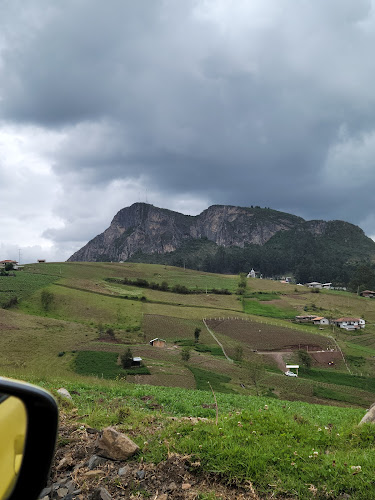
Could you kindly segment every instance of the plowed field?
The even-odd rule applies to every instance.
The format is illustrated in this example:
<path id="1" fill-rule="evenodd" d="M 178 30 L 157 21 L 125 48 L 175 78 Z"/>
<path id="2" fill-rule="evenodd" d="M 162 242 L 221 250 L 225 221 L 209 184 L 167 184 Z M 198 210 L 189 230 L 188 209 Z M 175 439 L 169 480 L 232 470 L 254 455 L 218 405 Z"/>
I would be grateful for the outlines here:
<path id="1" fill-rule="evenodd" d="M 313 351 L 323 350 L 333 346 L 331 339 L 318 334 L 314 334 L 303 332 L 290 328 L 276 326 L 263 323 L 245 320 L 227 319 L 223 320 L 206 320 L 208 327 L 217 333 L 225 335 L 236 341 L 244 343 L 254 350 L 265 350 L 276 351 L 302 349 L 307 349 Z"/>

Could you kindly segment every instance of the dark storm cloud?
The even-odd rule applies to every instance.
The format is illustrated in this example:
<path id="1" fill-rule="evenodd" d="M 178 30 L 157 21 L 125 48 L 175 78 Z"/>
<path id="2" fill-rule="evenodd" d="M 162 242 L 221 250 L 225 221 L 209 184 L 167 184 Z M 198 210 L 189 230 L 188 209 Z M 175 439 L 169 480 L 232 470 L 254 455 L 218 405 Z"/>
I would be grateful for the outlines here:
<path id="1" fill-rule="evenodd" d="M 68 194 L 73 188 L 78 197 L 54 207 L 59 216 L 82 222 L 86 216 L 74 216 L 75 207 L 79 207 L 81 191 L 107 188 L 113 181 L 128 181 L 152 190 L 170 207 L 169 200 L 186 195 L 212 203 L 267 206 L 296 213 L 307 218 L 344 219 L 363 225 L 366 231 L 375 236 L 372 188 L 374 179 L 375 109 L 373 48 L 375 39 L 374 4 L 369 0 L 331 0 L 323 1 L 267 0 L 230 2 L 226 0 L 148 0 L 103 2 L 88 0 L 5 2 L 0 0 L 0 6 L 7 14 L 0 23 L 5 34 L 0 41 L 0 114 L 2 119 L 17 123 L 30 123 L 60 132 L 64 136 L 51 157 L 54 171 Z M 61 240 L 63 232 L 52 229 L 44 235 Z M 71 227 L 71 239 L 76 239 L 79 231 Z M 92 204 L 89 227 L 95 208 Z"/>

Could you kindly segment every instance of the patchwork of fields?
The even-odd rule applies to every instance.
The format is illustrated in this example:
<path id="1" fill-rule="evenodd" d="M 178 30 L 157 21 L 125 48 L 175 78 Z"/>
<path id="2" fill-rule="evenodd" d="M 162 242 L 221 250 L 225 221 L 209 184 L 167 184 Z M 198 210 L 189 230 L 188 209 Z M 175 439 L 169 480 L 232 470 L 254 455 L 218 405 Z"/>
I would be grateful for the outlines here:
<path id="1" fill-rule="evenodd" d="M 346 385 L 345 390 L 338 388 L 337 379 L 328 375 L 302 378 L 291 380 L 270 363 L 270 358 L 256 353 L 261 351 L 280 352 L 284 362 L 291 361 L 298 364 L 300 351 L 329 351 L 337 346 L 328 335 L 333 335 L 347 357 L 347 364 L 352 373 L 371 378 L 374 374 L 375 337 L 370 326 L 360 336 L 330 329 L 320 330 L 316 326 L 292 324 L 290 320 L 294 315 L 310 309 L 331 316 L 355 314 L 375 319 L 375 303 L 347 293 L 324 292 L 313 295 L 304 288 L 266 280 L 248 280 L 245 296 L 237 296 L 238 277 L 217 275 L 164 266 L 124 263 L 58 263 L 27 266 L 14 277 L 0 277 L 0 301 L 6 301 L 14 293 L 19 302 L 7 311 L 0 309 L 1 354 L 0 367 L 3 372 L 17 376 L 20 372 L 45 375 L 52 371 L 74 378 L 92 375 L 100 378 L 106 371 L 102 369 L 77 372 L 77 359 L 83 356 L 94 358 L 97 354 L 78 354 L 82 352 L 104 352 L 103 360 L 116 359 L 129 346 L 135 356 L 141 356 L 151 375 L 126 376 L 127 382 L 186 387 L 208 387 L 208 372 L 216 379 L 218 390 L 227 390 L 243 394 L 254 394 L 258 391 L 245 367 L 246 363 L 263 365 L 259 386 L 262 393 L 282 398 L 341 404 L 367 405 L 373 397 L 371 383 L 363 387 L 356 401 L 354 386 Z M 165 280 L 169 286 L 182 285 L 195 293 L 199 288 L 203 293 L 182 294 L 105 281 L 110 277 L 135 280 L 139 278 L 160 284 Z M 238 360 L 230 364 L 224 357 L 220 347 L 204 325 L 203 318 L 232 358 Z M 335 361 L 332 372 L 348 371 L 341 359 L 341 353 L 326 354 Z M 153 349 L 148 342 L 157 336 L 167 341 L 165 349 Z M 311 358 L 315 369 L 329 365 L 322 352 L 322 359 L 315 353 Z M 218 295 L 204 292 L 212 288 L 230 290 L 232 295 Z M 110 376 L 116 377 L 124 375 L 111 360 Z M 182 349 L 190 349 L 188 361 L 181 360 Z M 43 301 L 43 292 L 50 294 L 51 301 L 46 305 Z M 220 384 L 220 375 L 226 375 L 225 389 Z M 194 331 L 200 328 L 199 341 L 195 342 Z M 113 337 L 107 337 L 108 330 Z"/>

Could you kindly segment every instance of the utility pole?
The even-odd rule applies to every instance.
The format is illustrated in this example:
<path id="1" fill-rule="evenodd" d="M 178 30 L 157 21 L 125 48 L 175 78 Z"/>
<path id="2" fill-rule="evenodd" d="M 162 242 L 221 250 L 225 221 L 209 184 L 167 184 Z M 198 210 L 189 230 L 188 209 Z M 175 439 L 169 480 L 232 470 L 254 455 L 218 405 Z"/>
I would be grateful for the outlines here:
<path id="1" fill-rule="evenodd" d="M 19 249 L 19 261 L 18 263 L 20 266 L 21 262 L 21 249 Z"/>

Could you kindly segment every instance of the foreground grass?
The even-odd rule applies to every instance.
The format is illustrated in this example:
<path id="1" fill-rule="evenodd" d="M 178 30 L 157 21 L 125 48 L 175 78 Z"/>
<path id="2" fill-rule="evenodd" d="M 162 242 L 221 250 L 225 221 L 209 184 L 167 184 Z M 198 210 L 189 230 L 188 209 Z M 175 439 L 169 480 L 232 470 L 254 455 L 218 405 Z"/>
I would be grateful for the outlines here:
<path id="1" fill-rule="evenodd" d="M 375 426 L 368 424 L 359 428 L 357 424 L 365 412 L 361 410 L 326 407 L 254 397 L 243 397 L 231 394 L 216 394 L 219 411 L 219 425 L 215 426 L 215 412 L 212 395 L 204 391 L 195 391 L 147 386 L 135 386 L 124 383 L 107 382 L 77 383 L 64 381 L 64 385 L 69 391 L 74 391 L 73 398 L 80 420 L 93 427 L 101 428 L 107 425 L 116 425 L 125 432 L 129 432 L 142 449 L 138 460 L 156 463 L 166 458 L 169 452 L 188 455 L 197 472 L 212 474 L 229 483 L 242 484 L 250 480 L 258 494 L 266 498 L 279 497 L 306 499 L 313 498 L 337 498 L 345 494 L 354 499 L 372 499 L 375 485 L 373 473 L 375 461 L 373 446 L 375 435 Z M 205 417 L 210 420 L 195 423 L 181 418 L 186 416 Z M 61 380 L 41 383 L 49 389 L 61 386 Z"/>

